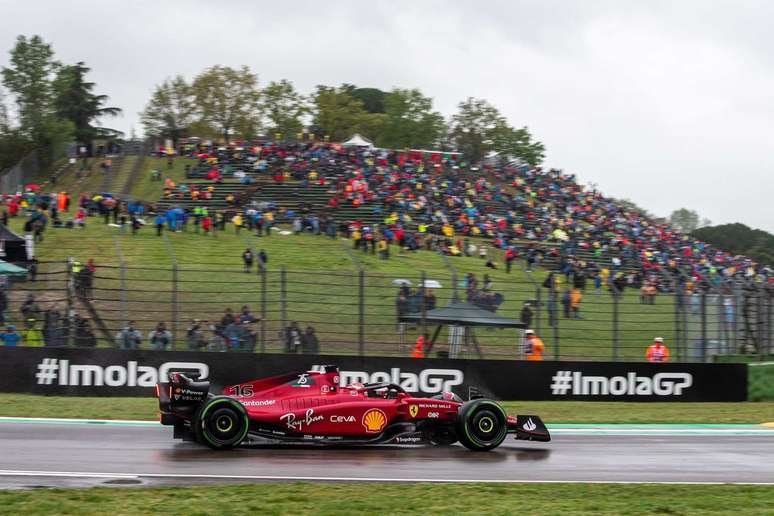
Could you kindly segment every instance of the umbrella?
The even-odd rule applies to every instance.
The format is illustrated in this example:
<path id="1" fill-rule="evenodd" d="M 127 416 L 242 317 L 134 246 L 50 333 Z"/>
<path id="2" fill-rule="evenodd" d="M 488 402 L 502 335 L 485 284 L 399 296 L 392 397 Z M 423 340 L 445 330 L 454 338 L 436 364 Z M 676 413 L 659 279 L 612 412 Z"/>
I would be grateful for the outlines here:
<path id="1" fill-rule="evenodd" d="M 37 184 L 27 184 L 25 187 L 26 190 L 38 191 L 42 188 Z"/>
<path id="2" fill-rule="evenodd" d="M 393 286 L 394 285 L 401 286 L 412 286 L 412 282 L 410 280 L 406 279 L 400 279 L 400 278 L 392 281 Z"/>
<path id="3" fill-rule="evenodd" d="M 419 285 L 422 286 L 426 288 L 442 288 L 442 287 L 441 283 L 436 280 L 425 280 L 423 284 Z"/>
<path id="4" fill-rule="evenodd" d="M 27 276 L 27 271 L 26 269 L 4 261 L 0 260 L 0 276 Z"/>

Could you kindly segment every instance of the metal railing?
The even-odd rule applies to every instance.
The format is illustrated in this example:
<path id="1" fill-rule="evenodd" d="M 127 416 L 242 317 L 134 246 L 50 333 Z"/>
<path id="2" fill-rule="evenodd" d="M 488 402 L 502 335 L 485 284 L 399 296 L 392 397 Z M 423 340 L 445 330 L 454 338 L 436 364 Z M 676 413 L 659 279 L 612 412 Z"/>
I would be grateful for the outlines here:
<path id="1" fill-rule="evenodd" d="M 357 268 L 350 273 L 320 270 L 204 268 L 182 267 L 128 267 L 121 259 L 117 265 L 100 265 L 92 274 L 85 265 L 73 261 L 40 263 L 35 281 L 14 282 L 8 290 L 4 322 L 15 325 L 26 346 L 127 346 L 120 333 L 132 321 L 142 337 L 141 348 L 153 347 L 148 336 L 161 321 L 172 334 L 164 349 L 199 349 L 268 352 L 299 352 L 317 349 L 323 353 L 395 356 L 409 356 L 415 338 L 436 328 L 426 319 L 428 311 L 448 305 L 456 297 L 512 319 L 532 316 L 529 324 L 545 341 L 545 359 L 590 360 L 644 360 L 646 348 L 657 337 L 663 337 L 675 361 L 710 361 L 715 355 L 750 354 L 764 356 L 772 353 L 772 291 L 753 284 L 738 283 L 722 291 L 659 293 L 650 299 L 634 287 L 619 293 L 606 286 L 596 290 L 591 286 L 579 291 L 582 298 L 575 308 L 567 299 L 567 289 L 548 289 L 541 283 L 526 280 L 520 275 L 512 280 L 499 279 L 486 291 L 481 281 L 474 288 L 452 268 L 427 271 L 413 270 L 399 276 L 373 273 Z M 458 344 L 458 329 L 442 326 L 433 350 L 461 358 L 523 358 L 522 330 L 475 328 L 475 339 L 481 351 Z M 248 324 L 228 327 L 227 308 L 237 318 L 243 309 L 250 314 Z M 397 311 L 420 314 L 420 323 L 401 323 Z M 312 328 L 319 346 L 307 346 L 306 329 Z M 436 280 L 439 288 L 420 289 L 425 280 Z M 401 287 L 408 296 L 405 303 L 396 303 Z M 288 329 L 296 322 L 299 335 Z"/>

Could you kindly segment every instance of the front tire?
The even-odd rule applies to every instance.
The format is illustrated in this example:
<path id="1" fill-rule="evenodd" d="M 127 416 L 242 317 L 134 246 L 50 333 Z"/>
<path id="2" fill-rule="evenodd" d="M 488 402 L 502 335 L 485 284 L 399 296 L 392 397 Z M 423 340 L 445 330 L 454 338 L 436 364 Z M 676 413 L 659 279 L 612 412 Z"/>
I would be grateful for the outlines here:
<path id="1" fill-rule="evenodd" d="M 242 404 L 231 398 L 223 396 L 219 396 L 207 400 L 197 412 L 194 422 L 195 435 L 198 441 L 205 444 L 211 448 L 219 450 L 230 449 L 239 445 L 247 436 L 249 428 L 249 421 L 247 413 Z"/>
<path id="2" fill-rule="evenodd" d="M 462 444 L 467 448 L 474 451 L 487 451 L 495 448 L 501 444 L 507 435 L 507 417 L 503 408 L 494 401 L 485 399 L 477 399 L 464 404 L 459 410 L 455 424 L 457 436 Z"/>

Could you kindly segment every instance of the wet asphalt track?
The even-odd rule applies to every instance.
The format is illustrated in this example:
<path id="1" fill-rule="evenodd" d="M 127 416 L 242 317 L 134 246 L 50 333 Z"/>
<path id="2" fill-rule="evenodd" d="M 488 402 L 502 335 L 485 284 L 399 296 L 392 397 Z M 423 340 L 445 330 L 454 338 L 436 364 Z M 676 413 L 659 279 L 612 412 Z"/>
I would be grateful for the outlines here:
<path id="1" fill-rule="evenodd" d="M 0 427 L 0 488 L 37 486 L 166 485 L 301 479 L 315 480 L 478 481 L 742 482 L 747 483 L 774 483 L 774 431 L 769 435 L 586 435 L 556 433 L 551 443 L 536 443 L 516 441 L 509 437 L 501 447 L 489 453 L 473 453 L 459 446 L 445 447 L 396 446 L 332 448 L 276 446 L 252 446 L 226 452 L 216 452 L 195 444 L 171 440 L 171 428 L 156 426 L 115 426 L 111 425 L 2 423 Z"/>

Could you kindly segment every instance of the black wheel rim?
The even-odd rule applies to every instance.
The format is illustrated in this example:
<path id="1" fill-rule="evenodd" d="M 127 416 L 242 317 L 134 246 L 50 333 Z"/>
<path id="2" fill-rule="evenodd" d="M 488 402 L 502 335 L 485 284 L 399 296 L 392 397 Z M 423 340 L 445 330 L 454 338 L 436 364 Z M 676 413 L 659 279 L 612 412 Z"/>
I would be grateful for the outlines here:
<path id="1" fill-rule="evenodd" d="M 205 422 L 205 428 L 208 434 L 217 441 L 223 442 L 227 442 L 238 436 L 241 430 L 240 425 L 240 417 L 233 409 L 225 407 L 214 410 Z"/>
<path id="2" fill-rule="evenodd" d="M 484 443 L 494 442 L 499 437 L 500 431 L 500 421 L 497 414 L 490 410 L 485 409 L 477 412 L 471 420 L 470 429 L 475 438 Z"/>

